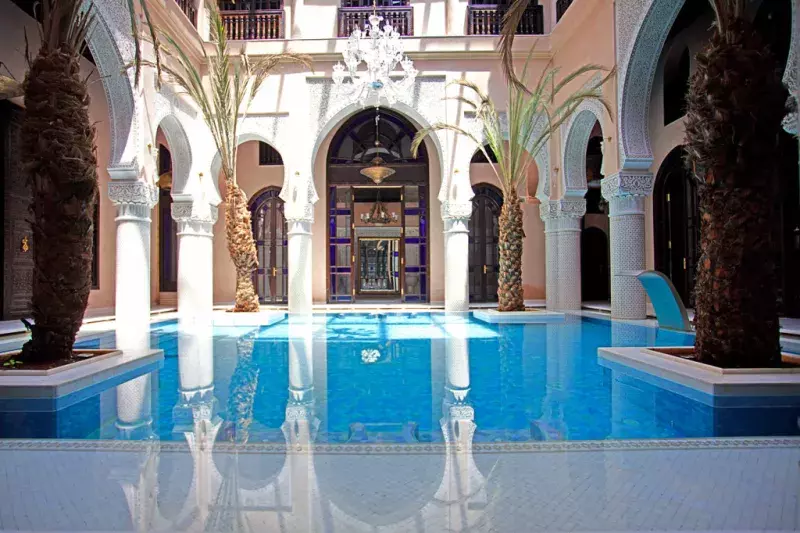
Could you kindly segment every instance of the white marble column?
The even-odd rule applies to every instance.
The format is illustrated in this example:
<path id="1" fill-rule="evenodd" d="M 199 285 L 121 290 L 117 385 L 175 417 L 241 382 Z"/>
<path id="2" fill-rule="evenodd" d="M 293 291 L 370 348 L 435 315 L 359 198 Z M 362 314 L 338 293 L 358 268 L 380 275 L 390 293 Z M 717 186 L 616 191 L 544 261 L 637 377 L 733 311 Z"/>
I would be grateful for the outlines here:
<path id="1" fill-rule="evenodd" d="M 445 259 L 445 311 L 450 312 L 469 312 L 469 306 L 469 235 L 468 224 L 472 209 L 472 202 L 463 204 L 449 204 L 443 211 L 444 225 Z"/>
<path id="2" fill-rule="evenodd" d="M 313 304 L 312 285 L 312 236 L 311 227 L 312 221 L 287 219 L 288 229 L 288 305 L 290 313 L 311 313 Z"/>
<path id="3" fill-rule="evenodd" d="M 213 226 L 217 219 L 217 207 L 206 203 L 176 201 L 172 205 L 172 216 L 178 225 L 178 311 L 181 329 L 200 327 L 210 326 L 213 307 Z"/>
<path id="4" fill-rule="evenodd" d="M 310 173 L 304 175 L 297 170 L 284 185 L 279 196 L 284 202 L 284 214 L 287 222 L 288 284 L 288 305 L 290 313 L 312 313 L 313 302 L 312 281 L 312 226 L 314 219 L 314 205 L 318 199 Z"/>
<path id="5" fill-rule="evenodd" d="M 136 172 L 131 170 L 117 171 L 109 169 L 112 180 L 108 186 L 109 198 L 117 208 L 116 225 L 116 296 L 115 300 L 117 336 L 116 344 L 119 349 L 145 349 L 149 347 L 149 330 L 151 293 L 150 280 L 150 252 L 151 210 L 156 204 L 158 196 L 158 189 L 151 184 L 131 179 L 119 179 L 122 174 L 129 174 L 135 176 Z"/>
<path id="6" fill-rule="evenodd" d="M 582 304 L 581 293 L 581 256 L 580 251 L 581 221 L 586 209 L 586 201 L 582 198 L 575 198 L 543 203 L 540 209 L 540 215 L 545 224 L 546 274 L 547 308 L 551 310 L 579 310 Z"/>
<path id="7" fill-rule="evenodd" d="M 630 319 L 646 319 L 646 303 L 645 292 L 635 274 L 646 268 L 645 251 L 645 200 L 653 191 L 654 177 L 652 173 L 621 171 L 602 180 L 602 195 L 609 203 L 611 263 L 611 305 L 613 318 Z"/>

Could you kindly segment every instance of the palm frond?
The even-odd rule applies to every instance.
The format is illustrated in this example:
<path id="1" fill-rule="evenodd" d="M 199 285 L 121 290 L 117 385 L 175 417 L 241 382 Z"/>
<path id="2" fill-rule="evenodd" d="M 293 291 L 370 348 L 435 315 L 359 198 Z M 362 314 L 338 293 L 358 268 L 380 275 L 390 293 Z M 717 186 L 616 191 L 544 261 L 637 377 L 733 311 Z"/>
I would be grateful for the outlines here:
<path id="1" fill-rule="evenodd" d="M 530 92 L 523 82 L 516 74 L 513 62 L 513 44 L 517 29 L 531 0 L 515 0 L 503 17 L 500 39 L 498 47 L 500 52 L 501 59 L 501 63 L 503 74 L 508 84 L 523 92 Z"/>

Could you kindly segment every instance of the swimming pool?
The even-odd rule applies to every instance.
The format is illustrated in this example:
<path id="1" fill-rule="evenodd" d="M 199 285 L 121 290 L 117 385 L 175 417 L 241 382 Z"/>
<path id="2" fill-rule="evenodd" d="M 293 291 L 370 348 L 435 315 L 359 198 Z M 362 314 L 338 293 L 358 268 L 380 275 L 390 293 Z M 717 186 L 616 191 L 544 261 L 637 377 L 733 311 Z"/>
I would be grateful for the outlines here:
<path id="1" fill-rule="evenodd" d="M 111 387 L 100 383 L 58 412 L 0 412 L 0 438 L 137 439 L 185 440 L 200 420 L 214 428 L 216 439 L 243 442 L 285 442 L 284 424 L 300 415 L 313 420 L 313 443 L 394 442 L 443 442 L 443 419 L 463 416 L 475 422 L 474 442 L 687 438 L 721 436 L 797 435 L 800 406 L 713 408 L 698 392 L 693 395 L 662 382 L 599 364 L 597 349 L 604 346 L 691 345 L 691 335 L 596 318 L 568 316 L 564 323 L 533 325 L 489 325 L 469 317 L 432 313 L 316 313 L 307 322 L 283 321 L 267 327 L 217 327 L 203 334 L 179 333 L 177 322 L 160 322 L 151 326 L 151 345 L 166 351 L 162 367 Z M 113 347 L 113 332 L 99 339 L 80 343 L 80 347 Z"/>

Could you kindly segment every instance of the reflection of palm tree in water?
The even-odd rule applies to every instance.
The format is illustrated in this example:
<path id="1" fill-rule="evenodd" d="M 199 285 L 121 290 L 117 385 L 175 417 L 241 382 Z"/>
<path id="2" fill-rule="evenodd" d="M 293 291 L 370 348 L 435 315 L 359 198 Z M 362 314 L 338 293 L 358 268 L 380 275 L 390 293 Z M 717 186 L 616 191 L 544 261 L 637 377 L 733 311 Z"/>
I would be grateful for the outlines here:
<path id="1" fill-rule="evenodd" d="M 230 382 L 227 408 L 226 421 L 223 427 L 223 440 L 231 442 L 246 443 L 249 438 L 249 430 L 253 417 L 253 406 L 257 388 L 260 370 L 253 360 L 253 354 L 256 331 L 239 337 L 237 344 L 237 364 Z"/>

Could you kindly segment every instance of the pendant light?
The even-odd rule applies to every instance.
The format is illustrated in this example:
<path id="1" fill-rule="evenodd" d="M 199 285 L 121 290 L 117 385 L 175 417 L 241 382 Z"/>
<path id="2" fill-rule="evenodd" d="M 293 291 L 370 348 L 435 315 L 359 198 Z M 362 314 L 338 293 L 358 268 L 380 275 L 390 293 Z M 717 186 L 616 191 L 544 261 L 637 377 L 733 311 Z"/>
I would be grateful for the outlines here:
<path id="1" fill-rule="evenodd" d="M 393 175 L 396 171 L 385 165 L 385 161 L 377 154 L 371 161 L 369 166 L 361 169 L 360 173 L 373 181 L 377 185 L 381 184 L 385 179 Z M 375 141 L 375 147 L 378 148 L 381 146 L 379 138 L 379 126 L 380 120 L 379 107 L 376 107 L 376 111 L 375 124 L 376 128 Z"/>

